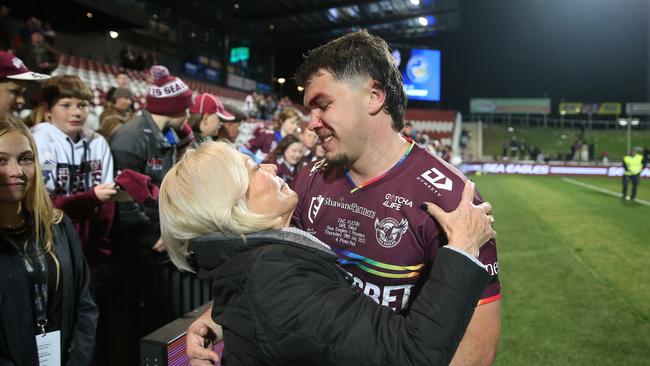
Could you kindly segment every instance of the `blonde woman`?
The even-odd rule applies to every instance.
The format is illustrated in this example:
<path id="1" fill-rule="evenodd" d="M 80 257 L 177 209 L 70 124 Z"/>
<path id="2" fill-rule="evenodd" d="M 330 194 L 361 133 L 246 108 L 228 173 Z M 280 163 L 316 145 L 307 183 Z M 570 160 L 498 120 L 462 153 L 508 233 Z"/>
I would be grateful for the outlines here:
<path id="1" fill-rule="evenodd" d="M 0 365 L 39 365 L 39 350 L 44 343 L 52 344 L 47 350 L 52 354 L 61 354 L 60 365 L 90 365 L 92 361 L 98 312 L 89 290 L 90 277 L 88 268 L 72 223 L 60 210 L 53 208 L 45 186 L 39 164 L 34 140 L 26 126 L 14 117 L 7 115 L 0 117 L 0 269 L 0 351 Z"/>
<path id="2" fill-rule="evenodd" d="M 290 364 L 323 365 L 440 365 L 449 363 L 469 321 L 479 297 L 490 277 L 476 259 L 480 246 L 495 234 L 491 225 L 490 205 L 473 206 L 474 183 L 468 182 L 458 209 L 448 214 L 428 202 L 428 211 L 437 218 L 449 236 L 449 246 L 441 249 L 427 282 L 407 315 L 397 314 L 354 289 L 349 275 L 337 265 L 336 256 L 328 246 L 306 232 L 288 227 L 298 196 L 276 174 L 276 166 L 268 164 L 259 165 L 224 142 L 207 142 L 190 151 L 168 172 L 162 183 L 159 197 L 162 234 L 172 260 L 180 268 L 197 272 L 199 278 L 213 279 L 213 300 L 212 319 L 200 320 L 223 338 L 225 345 L 223 358 L 230 365 L 279 365 Z M 193 365 L 209 364 L 218 358 L 209 349 L 199 349 L 205 334 L 199 327 L 189 330 L 187 350 Z"/>

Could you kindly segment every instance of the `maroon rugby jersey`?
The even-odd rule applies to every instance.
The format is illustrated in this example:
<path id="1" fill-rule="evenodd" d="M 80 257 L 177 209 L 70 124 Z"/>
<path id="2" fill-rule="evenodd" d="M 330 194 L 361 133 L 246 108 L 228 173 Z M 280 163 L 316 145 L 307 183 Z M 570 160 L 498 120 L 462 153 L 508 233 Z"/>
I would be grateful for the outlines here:
<path id="1" fill-rule="evenodd" d="M 303 168 L 294 180 L 293 189 L 297 192 L 299 199 L 292 221 L 293 225 L 314 235 L 332 247 L 344 268 L 354 276 L 355 284 L 378 303 L 398 311 L 409 309 L 410 302 L 426 278 L 439 248 L 447 243 L 438 224 L 419 207 L 424 201 L 433 202 L 448 212 L 455 209 L 460 202 L 466 178 L 455 168 L 416 145 L 400 164 L 389 171 L 385 176 L 358 189 L 346 175 L 343 167 L 328 167 L 324 160 L 317 161 Z M 479 259 L 493 276 L 499 273 L 495 241 L 490 241 L 481 248 Z M 479 304 L 488 303 L 500 299 L 500 284 L 496 279 L 487 287 Z M 474 203 L 483 202 L 478 193 Z"/>

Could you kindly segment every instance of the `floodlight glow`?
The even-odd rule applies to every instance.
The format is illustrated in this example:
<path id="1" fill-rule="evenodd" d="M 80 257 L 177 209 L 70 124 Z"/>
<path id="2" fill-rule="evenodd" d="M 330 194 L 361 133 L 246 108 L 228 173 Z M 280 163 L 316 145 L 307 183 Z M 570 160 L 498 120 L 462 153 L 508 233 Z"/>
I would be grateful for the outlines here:
<path id="1" fill-rule="evenodd" d="M 278 78 L 278 80 L 277 80 L 279 84 L 284 84 L 286 81 L 286 79 L 281 77 L 282 78 Z"/>
<path id="2" fill-rule="evenodd" d="M 617 120 L 620 126 L 627 126 L 628 122 L 627 120 L 623 118 L 620 118 Z"/>
<path id="3" fill-rule="evenodd" d="M 418 0 L 410 0 L 410 3 L 416 6 L 420 4 L 420 1 Z"/>
<path id="4" fill-rule="evenodd" d="M 116 39 L 119 35 L 119 33 L 115 31 L 109 31 L 109 35 L 112 39 Z"/>
<path id="5" fill-rule="evenodd" d="M 418 20 L 419 24 L 422 26 L 426 26 L 428 25 L 428 21 L 427 18 L 423 17 L 419 17 Z"/>
<path id="6" fill-rule="evenodd" d="M 86 15 L 87 18 L 91 18 L 93 17 L 93 13 L 91 12 L 87 12 Z"/>
<path id="7" fill-rule="evenodd" d="M 636 126 L 640 124 L 639 119 L 634 118 L 636 119 L 632 119 L 631 118 L 630 123 L 632 126 Z"/>

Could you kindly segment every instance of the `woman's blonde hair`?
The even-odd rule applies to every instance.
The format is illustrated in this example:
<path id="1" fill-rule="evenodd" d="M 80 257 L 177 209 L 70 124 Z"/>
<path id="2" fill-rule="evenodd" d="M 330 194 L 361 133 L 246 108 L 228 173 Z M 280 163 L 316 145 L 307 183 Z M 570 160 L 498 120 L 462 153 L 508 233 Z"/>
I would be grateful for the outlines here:
<path id="1" fill-rule="evenodd" d="M 0 116 L 0 137 L 10 132 L 18 132 L 28 139 L 30 147 L 34 155 L 34 168 L 35 172 L 33 180 L 27 191 L 25 196 L 21 202 L 21 208 L 27 211 L 34 221 L 34 231 L 35 243 L 40 244 L 44 247 L 45 251 L 53 257 L 58 267 L 58 261 L 54 252 L 52 237 L 52 225 L 60 222 L 62 218 L 62 211 L 54 208 L 45 187 L 35 142 L 29 129 L 19 119 L 8 114 L 3 115 L 5 116 Z"/>
<path id="2" fill-rule="evenodd" d="M 180 160 L 165 176 L 161 185 L 159 195 L 159 207 L 162 238 L 166 245 L 168 253 L 174 264 L 181 269 L 192 271 L 186 260 L 188 240 L 217 231 L 236 234 L 246 234 L 272 228 L 281 223 L 281 218 L 268 215 L 258 214 L 250 210 L 247 203 L 247 194 L 249 183 L 249 171 L 241 155 L 230 143 L 221 141 L 209 141 L 201 144 L 196 149 L 188 149 Z"/>

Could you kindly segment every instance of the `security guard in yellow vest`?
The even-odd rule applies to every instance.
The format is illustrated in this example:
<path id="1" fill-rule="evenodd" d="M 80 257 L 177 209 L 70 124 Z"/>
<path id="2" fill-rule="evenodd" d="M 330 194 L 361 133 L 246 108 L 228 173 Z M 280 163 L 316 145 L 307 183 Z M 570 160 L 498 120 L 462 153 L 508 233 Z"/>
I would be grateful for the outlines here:
<path id="1" fill-rule="evenodd" d="M 643 155 L 640 153 L 641 149 L 635 146 L 632 150 L 630 155 L 624 156 L 623 160 L 623 164 L 625 171 L 623 178 L 623 198 L 627 200 L 634 200 L 636 196 L 637 189 L 639 182 L 640 178 L 640 174 L 644 168 L 643 159 Z M 627 195 L 627 191 L 628 181 L 632 181 L 632 190 L 631 195 Z"/>

